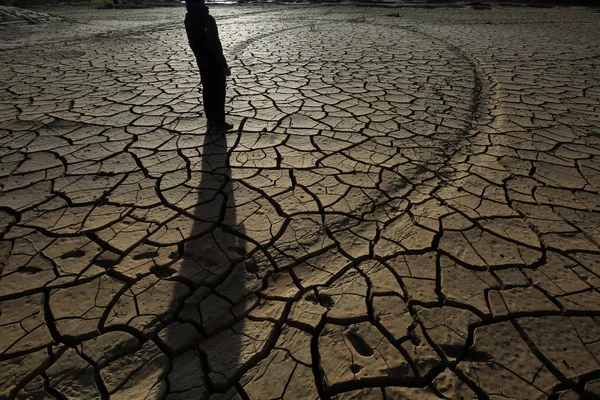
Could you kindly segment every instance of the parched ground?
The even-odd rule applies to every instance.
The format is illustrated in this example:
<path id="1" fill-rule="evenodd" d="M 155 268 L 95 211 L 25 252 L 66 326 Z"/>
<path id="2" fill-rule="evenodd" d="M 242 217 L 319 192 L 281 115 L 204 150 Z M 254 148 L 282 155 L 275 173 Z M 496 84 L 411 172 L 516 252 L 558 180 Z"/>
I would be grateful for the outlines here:
<path id="1" fill-rule="evenodd" d="M 213 8 L 233 74 L 228 84 L 228 116 L 237 129 L 224 135 L 206 134 L 197 70 L 182 29 L 183 9 L 105 10 L 65 7 L 40 10 L 61 17 L 1 24 L 0 81 L 0 398 L 37 399 L 382 399 L 571 399 L 600 396 L 600 13 L 582 8 L 375 8 L 343 6 L 225 6 Z"/>

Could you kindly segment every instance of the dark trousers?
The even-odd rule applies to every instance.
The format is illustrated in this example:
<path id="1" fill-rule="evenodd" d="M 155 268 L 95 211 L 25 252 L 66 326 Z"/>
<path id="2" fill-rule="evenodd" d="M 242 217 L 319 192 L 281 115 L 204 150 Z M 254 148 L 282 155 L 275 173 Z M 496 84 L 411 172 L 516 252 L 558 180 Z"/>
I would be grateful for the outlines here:
<path id="1" fill-rule="evenodd" d="M 203 89 L 203 100 L 206 117 L 210 123 L 217 125 L 225 124 L 225 104 L 226 78 L 223 69 L 219 68 L 200 68 L 200 72 Z"/>

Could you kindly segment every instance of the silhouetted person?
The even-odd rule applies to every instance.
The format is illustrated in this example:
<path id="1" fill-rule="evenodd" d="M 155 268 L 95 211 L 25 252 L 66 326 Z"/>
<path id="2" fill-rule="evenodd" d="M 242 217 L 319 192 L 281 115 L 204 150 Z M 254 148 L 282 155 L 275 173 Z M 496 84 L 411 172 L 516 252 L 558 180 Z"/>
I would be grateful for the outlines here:
<path id="1" fill-rule="evenodd" d="M 187 13 L 185 19 L 185 25 L 189 44 L 195 55 L 200 73 L 203 87 L 203 99 L 205 112 L 208 122 L 208 129 L 212 131 L 229 131 L 233 126 L 225 121 L 225 92 L 226 76 L 230 76 L 230 71 L 224 56 L 215 21 L 213 17 L 209 15 L 209 11 L 203 0 L 186 0 Z"/>

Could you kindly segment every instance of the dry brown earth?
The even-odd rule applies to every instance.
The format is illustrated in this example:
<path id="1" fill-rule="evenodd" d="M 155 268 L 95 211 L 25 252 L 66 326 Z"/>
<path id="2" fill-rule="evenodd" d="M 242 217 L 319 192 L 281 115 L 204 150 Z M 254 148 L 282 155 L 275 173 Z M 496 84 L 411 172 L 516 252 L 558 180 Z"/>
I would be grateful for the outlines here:
<path id="1" fill-rule="evenodd" d="M 224 135 L 207 134 L 194 62 L 182 29 L 183 9 L 97 10 L 70 7 L 37 9 L 62 18 L 48 23 L 2 25 L 0 67 L 0 398 L 37 399 L 385 399 L 569 399 L 600 396 L 600 14 L 586 8 L 546 9 L 493 7 L 489 10 L 434 8 L 377 9 L 346 6 L 230 6 L 213 8 L 233 74 L 229 82 L 227 111 L 237 129 Z"/>

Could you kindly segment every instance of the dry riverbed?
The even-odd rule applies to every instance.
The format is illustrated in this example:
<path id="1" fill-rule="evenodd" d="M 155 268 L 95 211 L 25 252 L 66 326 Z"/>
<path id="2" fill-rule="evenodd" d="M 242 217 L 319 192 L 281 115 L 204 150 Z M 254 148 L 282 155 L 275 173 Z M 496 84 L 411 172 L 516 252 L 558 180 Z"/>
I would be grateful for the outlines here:
<path id="1" fill-rule="evenodd" d="M 470 7 L 402 7 L 393 9 L 337 5 L 211 6 L 233 74 L 228 83 L 227 112 L 236 129 L 224 135 L 206 134 L 197 70 L 182 28 L 184 8 L 98 10 L 90 7 L 57 6 L 22 10 L 0 8 L 0 324 L 0 397 L 89 399 L 300 398 L 370 399 L 575 398 L 600 394 L 600 74 L 600 14 L 587 8 Z"/>

